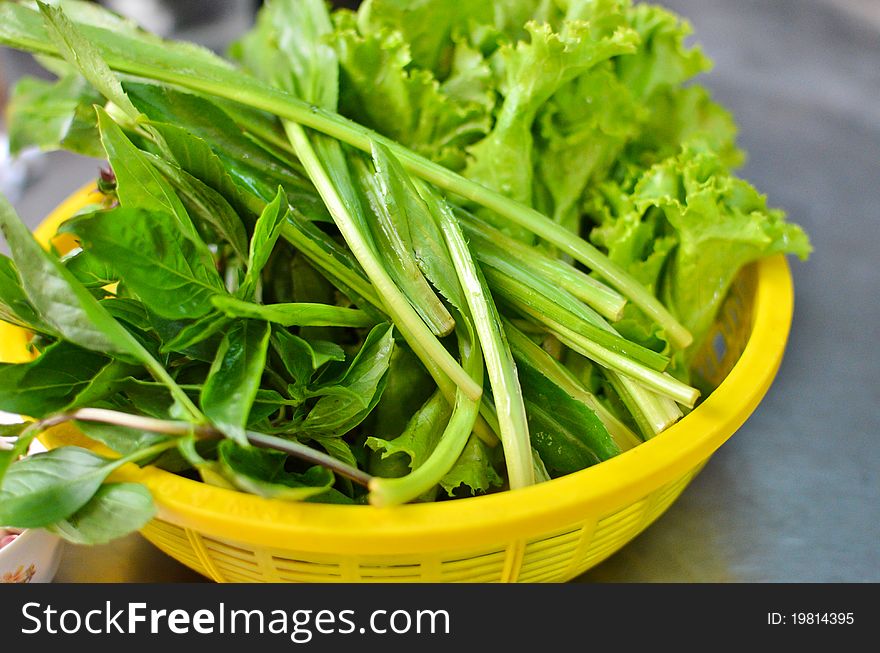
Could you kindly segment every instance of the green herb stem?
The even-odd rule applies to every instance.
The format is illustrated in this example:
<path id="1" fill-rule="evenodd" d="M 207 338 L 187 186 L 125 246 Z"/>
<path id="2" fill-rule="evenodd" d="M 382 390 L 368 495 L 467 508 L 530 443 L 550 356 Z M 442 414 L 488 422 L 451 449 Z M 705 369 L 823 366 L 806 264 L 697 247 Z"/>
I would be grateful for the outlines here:
<path id="1" fill-rule="evenodd" d="M 74 411 L 54 415 L 31 424 L 19 439 L 25 439 L 26 433 L 28 443 L 38 434 L 49 428 L 72 421 L 97 422 L 137 430 L 176 437 L 184 437 L 194 435 L 202 439 L 219 439 L 224 437 L 220 431 L 209 425 L 178 421 L 164 420 L 99 408 L 82 408 Z M 246 431 L 247 440 L 251 445 L 280 451 L 301 459 L 327 468 L 365 487 L 369 486 L 371 476 L 320 451 L 291 440 L 252 431 Z M 116 461 L 119 465 L 149 458 L 177 445 L 175 441 L 158 443 L 150 447 L 132 453 Z"/>
<path id="2" fill-rule="evenodd" d="M 434 377 L 441 389 L 448 386 L 448 379 L 463 389 L 470 398 L 477 399 L 482 395 L 482 388 L 473 381 L 431 332 L 393 281 L 369 244 L 361 233 L 314 150 L 305 130 L 299 125 L 286 122 L 285 127 L 294 149 L 335 220 L 349 247 L 382 298 L 385 308 L 407 341 Z"/>
<path id="3" fill-rule="evenodd" d="M 444 236 L 472 316 L 477 335 L 482 347 L 491 386 L 502 444 L 504 449 L 510 487 L 515 489 L 535 484 L 534 471 L 531 459 L 531 445 L 524 401 L 512 354 L 504 334 L 496 307 L 479 270 L 473 260 L 465 238 L 454 215 L 448 205 L 424 184 L 420 184 L 419 192 L 431 199 L 429 206 Z"/>
<path id="4" fill-rule="evenodd" d="M 633 379 L 659 394 L 667 396 L 688 407 L 693 407 L 699 396 L 699 391 L 679 381 L 670 375 L 658 372 L 626 357 L 603 347 L 573 330 L 543 315 L 542 321 L 546 323 L 550 330 L 565 345 L 605 367 Z"/>
<path id="5" fill-rule="evenodd" d="M 484 252 L 491 254 L 505 252 L 507 257 L 516 260 L 518 264 L 532 270 L 535 274 L 565 290 L 594 309 L 603 316 L 613 321 L 618 320 L 622 316 L 626 301 L 620 294 L 569 264 L 546 254 L 538 248 L 530 246 L 460 211 L 456 214 L 461 218 L 460 222 L 466 233 L 473 239 L 472 248 L 479 259 Z"/>
<path id="6" fill-rule="evenodd" d="M 668 366 L 669 358 L 623 338 L 615 332 L 597 324 L 589 314 L 584 311 L 585 307 L 574 298 L 558 288 L 534 278 L 526 278 L 515 266 L 504 264 L 502 269 L 488 266 L 485 273 L 492 289 L 519 310 L 526 313 L 542 324 L 562 323 L 581 336 L 589 339 L 597 345 L 656 371 L 662 371 Z M 493 260 L 492 265 L 501 265 Z M 596 316 L 601 324 L 601 317 Z"/>
<path id="7" fill-rule="evenodd" d="M 387 478 L 373 477 L 369 484 L 369 500 L 372 505 L 380 507 L 402 504 L 413 500 L 436 486 L 452 468 L 466 446 L 479 414 L 480 400 L 472 400 L 459 388 L 449 421 L 438 443 L 427 459 L 418 467 L 407 475 L 397 478 Z M 475 382 L 482 383 L 483 361 L 479 342 L 462 344 L 464 365 L 473 376 Z"/>

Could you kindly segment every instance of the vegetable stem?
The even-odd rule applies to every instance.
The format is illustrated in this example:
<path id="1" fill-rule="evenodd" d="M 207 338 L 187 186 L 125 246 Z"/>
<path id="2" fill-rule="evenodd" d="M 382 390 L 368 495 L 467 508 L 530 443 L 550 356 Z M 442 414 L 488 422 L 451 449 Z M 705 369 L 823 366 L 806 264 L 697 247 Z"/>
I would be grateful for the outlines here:
<path id="1" fill-rule="evenodd" d="M 464 450 L 479 414 L 480 401 L 469 398 L 460 388 L 449 421 L 438 443 L 425 462 L 405 476 L 397 478 L 387 478 L 373 477 L 369 484 L 370 493 L 369 498 L 371 504 L 379 507 L 402 504 L 412 500 L 434 487 L 448 473 Z M 476 382 L 482 381 L 483 365 L 479 341 L 472 343 L 463 343 L 461 348 L 466 367 Z"/>
<path id="2" fill-rule="evenodd" d="M 457 211 L 462 227 L 474 241 L 473 247 L 479 259 L 485 249 L 489 253 L 505 252 L 507 257 L 515 259 L 519 265 L 528 268 L 545 280 L 555 284 L 595 309 L 603 316 L 613 321 L 620 319 L 627 301 L 620 294 L 569 264 L 546 254 L 539 249 L 509 236 L 463 211 Z"/>
<path id="3" fill-rule="evenodd" d="M 477 266 L 473 261 L 464 236 L 452 211 L 442 198 L 437 197 L 425 183 L 419 183 L 419 192 L 428 202 L 429 207 L 443 234 L 471 313 L 478 338 L 483 350 L 493 395 L 511 490 L 535 484 L 534 471 L 531 458 L 531 445 L 525 406 L 514 360 L 504 334 L 496 307 Z"/>
<path id="4" fill-rule="evenodd" d="M 483 389 L 473 381 L 431 332 L 393 281 L 362 234 L 319 159 L 303 127 L 293 123 L 286 123 L 285 127 L 294 149 L 336 222 L 350 249 L 381 296 L 387 311 L 407 341 L 434 377 L 440 387 L 449 387 L 444 375 L 464 390 L 471 399 L 479 399 Z"/>
<path id="5" fill-rule="evenodd" d="M 543 319 L 553 334 L 569 347 L 603 366 L 633 379 L 662 395 L 667 396 L 688 407 L 693 407 L 700 394 L 698 390 L 683 383 L 668 374 L 658 372 L 626 357 L 603 347 L 569 328 L 551 319 L 544 317 Z"/>
<path id="6" fill-rule="evenodd" d="M 203 439 L 220 439 L 224 437 L 221 431 L 207 424 L 195 424 L 188 422 L 164 420 L 99 408 L 82 408 L 69 412 L 57 414 L 32 423 L 20 437 L 25 439 L 25 433 L 32 440 L 35 435 L 49 428 L 71 421 L 93 422 L 116 425 L 121 427 L 178 437 L 193 435 Z M 281 451 L 306 461 L 323 466 L 365 487 L 369 486 L 371 476 L 324 453 L 297 442 L 270 435 L 250 431 L 246 431 L 247 441 L 254 446 Z M 146 458 L 173 447 L 175 443 L 160 443 L 118 459 L 120 464 Z"/>

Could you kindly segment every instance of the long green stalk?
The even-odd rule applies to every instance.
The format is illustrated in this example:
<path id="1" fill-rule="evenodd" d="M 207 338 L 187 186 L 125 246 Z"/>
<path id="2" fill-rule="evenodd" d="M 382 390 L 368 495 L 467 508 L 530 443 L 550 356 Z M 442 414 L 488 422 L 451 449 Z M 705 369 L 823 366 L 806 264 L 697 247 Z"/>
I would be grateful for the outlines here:
<path id="1" fill-rule="evenodd" d="M 572 330 L 603 348 L 618 354 L 657 371 L 663 371 L 667 367 L 669 359 L 661 354 L 625 339 L 612 330 L 608 330 L 592 322 L 581 308 L 585 308 L 574 297 L 567 295 L 566 291 L 554 287 L 537 279 L 523 279 L 521 272 L 508 265 L 504 270 L 487 266 L 485 272 L 486 277 L 493 291 L 520 310 L 526 312 L 540 322 L 547 324 L 551 321 L 568 325 Z"/>
<path id="2" fill-rule="evenodd" d="M 605 370 L 605 375 L 612 387 L 618 395 L 635 421 L 645 439 L 649 439 L 660 433 L 677 421 L 682 413 L 675 403 L 647 389 L 632 379 L 609 370 Z"/>
<path id="3" fill-rule="evenodd" d="M 546 254 L 538 248 L 526 244 L 461 211 L 457 213 L 463 228 L 472 241 L 472 248 L 479 259 L 482 253 L 493 254 L 505 251 L 507 258 L 515 260 L 517 264 L 529 269 L 547 281 L 557 285 L 596 310 L 599 314 L 613 321 L 620 319 L 627 301 L 620 294 L 569 264 Z"/>
<path id="4" fill-rule="evenodd" d="M 471 255 L 468 245 L 455 217 L 448 205 L 424 184 L 419 183 L 418 191 L 426 201 L 442 232 L 451 256 L 473 320 L 475 329 L 482 348 L 493 395 L 511 490 L 534 484 L 535 480 L 532 462 L 531 445 L 525 405 L 512 354 L 506 340 L 494 302 Z"/>
<path id="5" fill-rule="evenodd" d="M 459 388 L 449 421 L 438 443 L 427 459 L 418 467 L 405 476 L 397 478 L 387 478 L 373 477 L 369 484 L 369 500 L 372 505 L 379 506 L 397 505 L 411 501 L 437 485 L 440 481 L 452 468 L 466 446 L 479 414 L 480 401 L 470 398 Z M 479 342 L 467 343 L 465 338 L 460 338 L 464 365 L 476 383 L 482 383 L 483 363 Z"/>
<path id="6" fill-rule="evenodd" d="M 431 332 L 393 281 L 369 244 L 364 238 L 318 157 L 303 127 L 293 123 L 286 123 L 285 128 L 291 143 L 331 214 L 349 247 L 382 298 L 384 307 L 406 340 L 435 379 L 440 387 L 448 386 L 449 378 L 472 399 L 479 399 L 482 393 L 482 387 L 476 384 Z"/>
<path id="7" fill-rule="evenodd" d="M 551 332 L 567 346 L 605 367 L 637 381 L 646 387 L 661 395 L 669 397 L 686 406 L 693 407 L 699 396 L 699 391 L 679 381 L 670 375 L 656 371 L 600 346 L 567 327 L 548 318 L 543 317 Z"/>

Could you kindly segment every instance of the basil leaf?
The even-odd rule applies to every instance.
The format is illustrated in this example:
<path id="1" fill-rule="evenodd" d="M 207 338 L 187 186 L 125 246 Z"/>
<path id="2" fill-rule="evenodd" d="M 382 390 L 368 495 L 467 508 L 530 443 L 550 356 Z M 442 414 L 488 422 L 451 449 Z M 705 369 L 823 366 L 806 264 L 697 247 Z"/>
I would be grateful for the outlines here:
<path id="1" fill-rule="evenodd" d="M 262 271 L 275 247 L 288 213 L 287 204 L 282 188 L 280 188 L 274 200 L 266 206 L 258 219 L 251 239 L 247 261 L 247 273 L 238 293 L 240 298 L 250 298 L 257 286 Z"/>
<path id="2" fill-rule="evenodd" d="M 242 444 L 246 443 L 245 429 L 250 411 L 259 389 L 266 360 L 271 328 L 267 323 L 247 320 L 236 323 L 224 337 L 201 393 L 201 405 L 205 413 L 222 432 Z"/>
<path id="3" fill-rule="evenodd" d="M 74 398 L 63 410 L 71 410 L 81 407 L 98 407 L 103 402 L 116 393 L 122 381 L 141 369 L 118 360 L 113 360 L 100 370 Z"/>
<path id="4" fill-rule="evenodd" d="M 286 471 L 284 467 L 287 456 L 278 452 L 251 447 L 243 447 L 230 440 L 219 443 L 218 454 L 219 469 L 224 477 L 237 488 L 261 496 L 291 501 L 301 501 L 323 493 L 330 489 L 334 482 L 334 474 L 326 468 L 315 466 L 301 474 Z"/>
<path id="5" fill-rule="evenodd" d="M 128 208 L 117 208 L 110 211 L 100 211 L 77 221 L 75 234 L 82 239 L 84 249 L 103 261 L 125 271 L 124 279 L 127 288 L 142 300 L 150 311 L 170 319 L 199 318 L 212 310 L 211 298 L 226 291 L 215 266 L 204 264 L 193 241 L 183 236 L 174 217 L 167 213 Z"/>
<path id="6" fill-rule="evenodd" d="M 101 301 L 101 306 L 105 308 L 110 314 L 118 320 L 138 329 L 144 332 L 150 331 L 152 327 L 150 320 L 150 316 L 143 304 L 138 300 L 130 298 L 115 297 L 105 299 Z"/>
<path id="7" fill-rule="evenodd" d="M 0 228 L 13 253 L 23 288 L 30 302 L 48 324 L 64 338 L 87 349 L 108 353 L 142 355 L 142 349 L 127 331 L 117 323 L 59 261 L 41 248 L 5 198 L 0 194 Z"/>
<path id="8" fill-rule="evenodd" d="M 166 440 L 168 436 L 137 430 L 116 425 L 93 422 L 83 422 L 77 421 L 76 425 L 86 436 L 106 446 L 121 455 L 128 455 L 145 448 Z"/>
<path id="9" fill-rule="evenodd" d="M 0 523 L 19 528 L 35 528 L 47 526 L 67 518 L 85 505 L 94 495 L 104 480 L 121 463 L 106 459 L 80 447 L 62 447 L 48 452 L 30 456 L 14 463 L 9 467 L 0 490 Z"/>
<path id="10" fill-rule="evenodd" d="M 87 545 L 104 544 L 129 534 L 141 528 L 156 515 L 156 510 L 151 494 L 143 485 L 132 483 L 115 483 L 102 485 L 88 502 L 72 515 L 65 519 L 49 526 L 48 530 L 75 544 Z"/>
<path id="11" fill-rule="evenodd" d="M 148 161 L 144 153 L 137 148 L 103 109 L 96 108 L 101 139 L 117 181 L 116 193 L 122 206 L 129 209 L 143 209 L 151 211 L 163 211 L 172 216 L 177 228 L 183 236 L 191 241 L 202 264 L 207 266 L 212 259 L 209 251 L 202 241 L 178 196 L 160 174 Z"/>
<path id="12" fill-rule="evenodd" d="M 15 265 L 12 260 L 0 254 L 0 320 L 33 330 L 51 335 L 55 332 L 43 322 L 23 291 Z"/>
<path id="13" fill-rule="evenodd" d="M 386 323 L 373 328 L 343 378 L 336 382 L 315 389 L 309 393 L 320 398 L 311 410 L 301 426 L 301 432 L 310 435 L 337 436 L 345 434 L 360 423 L 372 410 L 381 397 L 387 380 L 391 357 L 394 348 L 393 329 Z"/>
<path id="14" fill-rule="evenodd" d="M 164 342 L 160 349 L 162 353 L 178 352 L 190 355 L 195 347 L 215 338 L 224 329 L 230 324 L 230 320 L 221 314 L 215 313 L 210 313 L 178 330 L 174 336 Z"/>
<path id="15" fill-rule="evenodd" d="M 283 330 L 279 329 L 274 332 L 271 341 L 272 347 L 278 355 L 284 367 L 297 384 L 304 386 L 309 383 L 315 371 L 330 361 L 345 361 L 345 354 L 341 347 L 334 343 L 323 341 L 309 341 Z"/>
<path id="16" fill-rule="evenodd" d="M 246 232 L 241 219 L 223 196 L 215 190 L 187 172 L 157 156 L 146 154 L 146 159 L 167 178 L 177 192 L 188 213 L 199 221 L 204 226 L 208 227 L 231 246 L 236 255 L 243 258 L 247 255 Z"/>
<path id="17" fill-rule="evenodd" d="M 135 104 L 150 118 L 156 129 L 166 137 L 168 147 L 181 167 L 221 193 L 241 213 L 258 213 L 262 209 L 254 206 L 253 195 L 267 201 L 274 196 L 276 187 L 281 184 L 287 189 L 310 193 L 312 205 L 326 216 L 326 211 L 311 184 L 246 136 L 225 110 L 213 102 L 198 96 L 150 84 L 126 83 L 125 87 Z M 173 124 L 205 143 L 219 160 L 225 171 L 219 170 L 207 151 L 192 139 L 183 141 L 168 133 L 162 124 Z M 229 187 L 230 179 L 235 186 Z"/>
<path id="18" fill-rule="evenodd" d="M 114 268 L 90 252 L 82 251 L 63 260 L 64 265 L 83 286 L 89 289 L 98 290 L 119 281 L 120 275 Z M 106 295 L 107 291 L 100 294 Z"/>

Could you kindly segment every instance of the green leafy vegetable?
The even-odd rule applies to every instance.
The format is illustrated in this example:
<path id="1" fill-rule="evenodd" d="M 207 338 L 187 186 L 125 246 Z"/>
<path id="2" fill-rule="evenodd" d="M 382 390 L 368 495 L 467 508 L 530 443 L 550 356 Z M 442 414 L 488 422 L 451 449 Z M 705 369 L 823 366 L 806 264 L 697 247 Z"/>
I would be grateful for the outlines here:
<path id="1" fill-rule="evenodd" d="M 0 522 L 48 528 L 77 543 L 101 543 L 142 526 L 156 511 L 142 487 L 105 483 L 110 472 L 128 462 L 151 464 L 231 489 L 283 500 L 393 505 L 410 501 L 441 501 L 541 482 L 600 463 L 662 433 L 699 399 L 689 370 L 742 266 L 773 253 L 809 254 L 808 237 L 732 171 L 741 161 L 733 118 L 692 79 L 710 66 L 700 49 L 687 45 L 688 25 L 664 9 L 627 0 L 366 0 L 357 11 L 330 12 L 322 0 L 266 0 L 253 27 L 231 47 L 234 64 L 198 46 L 161 39 L 91 3 L 61 0 L 52 5 L 0 2 L 0 43 L 32 52 L 59 80 L 19 82 L 10 109 L 12 148 L 65 149 L 107 157 L 112 170 L 102 172 L 97 211 L 83 212 L 60 227 L 79 243 L 71 252 L 44 251 L 4 199 L 0 201 L 0 224 L 13 258 L 0 257 L 0 318 L 32 332 L 30 363 L 0 364 L 0 407 L 37 419 L 2 433 L 14 439 L 14 450 L 0 452 Z M 123 458 L 112 460 L 70 447 L 18 461 L 38 431 L 69 421 Z"/>
<path id="2" fill-rule="evenodd" d="M 24 77 L 14 87 L 7 111 L 10 125 L 9 144 L 10 150 L 14 155 L 31 146 L 47 150 L 65 148 L 88 156 L 99 157 L 104 153 L 98 141 L 93 105 L 102 98 L 78 75 L 70 74 L 54 82 Z"/>
<path id="3" fill-rule="evenodd" d="M 158 314 L 168 318 L 200 318 L 213 309 L 212 296 L 225 293 L 225 287 L 214 266 L 202 264 L 200 248 L 180 232 L 176 218 L 167 213 L 136 208 L 118 208 L 113 210 L 95 213 L 86 219 L 78 219 L 75 227 L 76 235 L 82 239 L 84 248 L 90 253 L 119 269 L 126 269 L 125 280 L 127 287 Z"/>
<path id="4" fill-rule="evenodd" d="M 230 437 L 242 444 L 245 440 L 245 429 L 250 411 L 256 397 L 265 365 L 271 329 L 268 324 L 251 320 L 246 320 L 239 323 L 225 334 L 210 370 L 201 393 L 200 402 L 205 414 L 219 428 Z"/>
<path id="5" fill-rule="evenodd" d="M 156 509 L 149 491 L 141 485 L 132 483 L 112 483 L 101 486 L 87 503 L 67 518 L 52 525 L 49 530 L 76 544 L 91 545 L 107 543 L 142 527 L 156 515 Z"/>
<path id="6" fill-rule="evenodd" d="M 223 441 L 219 447 L 219 468 L 224 477 L 237 488 L 262 496 L 292 501 L 301 501 L 324 493 L 334 484 L 333 473 L 323 467 L 314 466 L 302 474 L 284 471 L 286 456 L 277 452 L 253 448 L 244 448 L 231 441 Z"/>

